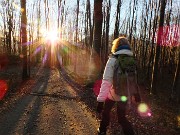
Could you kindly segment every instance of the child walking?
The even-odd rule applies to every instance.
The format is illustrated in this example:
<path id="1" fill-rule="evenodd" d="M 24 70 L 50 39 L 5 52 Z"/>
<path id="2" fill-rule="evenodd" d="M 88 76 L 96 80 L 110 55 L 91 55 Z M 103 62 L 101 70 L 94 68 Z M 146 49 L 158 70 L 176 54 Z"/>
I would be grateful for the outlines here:
<path id="1" fill-rule="evenodd" d="M 131 124 L 126 117 L 126 109 L 129 98 L 127 101 L 121 101 L 121 99 L 119 95 L 115 94 L 115 92 L 112 86 L 113 86 L 113 82 L 114 66 L 117 59 L 116 56 L 123 54 L 125 55 L 132 56 L 133 56 L 133 52 L 131 50 L 130 45 L 128 41 L 125 37 L 119 37 L 113 41 L 113 45 L 111 49 L 112 55 L 113 56 L 110 56 L 107 62 L 104 70 L 103 77 L 99 94 L 97 98 L 98 103 L 97 108 L 97 112 L 100 113 L 102 112 L 102 119 L 100 123 L 100 127 L 98 129 L 98 135 L 105 135 L 110 121 L 110 113 L 112 108 L 117 101 L 117 111 L 118 121 L 122 128 L 125 135 L 134 135 L 134 132 Z"/>

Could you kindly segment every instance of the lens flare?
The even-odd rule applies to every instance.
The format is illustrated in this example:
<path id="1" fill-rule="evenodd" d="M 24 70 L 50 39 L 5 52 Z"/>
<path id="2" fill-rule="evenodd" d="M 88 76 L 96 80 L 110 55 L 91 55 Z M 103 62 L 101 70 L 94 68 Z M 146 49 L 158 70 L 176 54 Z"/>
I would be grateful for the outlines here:
<path id="1" fill-rule="evenodd" d="M 97 80 L 94 84 L 93 90 L 95 95 L 98 96 L 100 91 L 102 80 Z"/>
<path id="2" fill-rule="evenodd" d="M 146 114 L 149 116 L 149 117 L 153 115 L 149 112 L 149 113 Z"/>
<path id="3" fill-rule="evenodd" d="M 122 102 L 126 102 L 127 101 L 127 97 L 125 96 L 121 96 L 121 100 Z"/>
<path id="4" fill-rule="evenodd" d="M 179 25 L 175 25 L 173 24 L 171 25 L 165 26 L 158 28 L 156 33 L 159 35 L 161 35 L 161 38 L 157 39 L 158 36 L 154 36 L 155 40 L 156 39 L 158 44 L 162 46 L 170 46 L 172 47 L 179 46 L 179 38 L 180 34 L 179 29 L 180 28 Z"/>
<path id="5" fill-rule="evenodd" d="M 57 57 L 58 60 L 60 65 L 62 65 L 62 57 L 58 52 Z"/>
<path id="6" fill-rule="evenodd" d="M 6 82 L 7 81 L 1 80 L 0 81 L 0 100 L 2 100 L 6 93 L 7 92 L 8 86 Z"/>
<path id="7" fill-rule="evenodd" d="M 41 51 L 42 47 L 43 46 L 38 46 L 34 52 L 33 55 L 34 56 Z"/>
<path id="8" fill-rule="evenodd" d="M 22 58 L 25 56 L 22 54 L 20 54 L 19 57 Z"/>
<path id="9" fill-rule="evenodd" d="M 142 113 L 143 113 L 147 112 L 148 108 L 148 107 L 145 103 L 141 103 L 138 107 L 138 111 Z"/>
<path id="10" fill-rule="evenodd" d="M 138 112 L 140 116 L 145 117 L 151 117 L 152 115 L 151 111 L 150 110 L 150 109 L 146 103 L 141 103 L 140 105 L 139 103 L 137 110 L 138 108 Z"/>
<path id="11" fill-rule="evenodd" d="M 47 60 L 47 54 L 46 52 L 43 58 L 43 66 Z"/>
<path id="12" fill-rule="evenodd" d="M 65 46 L 62 48 L 63 52 L 68 53 L 68 47 Z"/>

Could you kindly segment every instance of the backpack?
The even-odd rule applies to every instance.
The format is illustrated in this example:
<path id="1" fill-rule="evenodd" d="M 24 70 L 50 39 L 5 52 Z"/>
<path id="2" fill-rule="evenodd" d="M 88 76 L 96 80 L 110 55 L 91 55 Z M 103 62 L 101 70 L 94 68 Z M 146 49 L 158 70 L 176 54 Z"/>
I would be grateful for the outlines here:
<path id="1" fill-rule="evenodd" d="M 132 95 L 135 94 L 139 93 L 138 89 L 137 78 L 136 61 L 134 57 L 132 56 L 127 55 L 123 54 L 119 54 L 121 55 L 115 55 L 114 57 L 117 59 L 115 63 L 114 69 L 113 82 L 113 86 L 115 94 L 119 95 L 121 99 L 121 101 L 126 101 L 131 98 Z"/>

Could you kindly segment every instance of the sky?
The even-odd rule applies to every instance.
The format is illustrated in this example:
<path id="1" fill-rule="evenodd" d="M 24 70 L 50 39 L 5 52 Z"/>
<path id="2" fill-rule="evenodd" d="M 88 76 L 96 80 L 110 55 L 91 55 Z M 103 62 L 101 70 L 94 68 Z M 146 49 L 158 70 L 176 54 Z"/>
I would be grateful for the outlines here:
<path id="1" fill-rule="evenodd" d="M 69 15 L 68 15 L 71 20 L 74 16 L 73 10 L 75 10 L 76 6 L 76 0 L 68 0 L 64 1 L 66 2 L 66 9 L 71 9 Z M 53 4 L 54 0 L 50 0 L 50 6 L 51 4 L 50 9 L 51 9 L 50 12 L 50 17 L 52 21 L 53 22 L 57 21 L 57 6 Z M 20 12 L 20 0 L 12 0 L 10 1 L 14 1 L 13 4 L 14 7 L 16 11 L 16 13 L 17 19 Z M 28 14 L 30 13 L 28 12 L 33 11 L 33 2 L 38 0 L 31 0 L 29 1 L 27 0 L 27 13 L 29 16 L 27 17 L 31 17 L 32 16 Z M 41 19 L 43 19 L 45 17 L 44 12 L 44 7 L 43 0 L 41 0 L 41 13 L 42 11 Z M 80 0 L 80 9 L 82 12 L 85 8 L 83 4 L 86 4 L 81 1 L 83 0 Z M 112 19 L 111 24 L 113 27 L 113 19 L 115 14 L 112 12 L 111 15 Z M 0 29 L 1 27 L 2 25 L 3 27 L 2 16 L 2 15 L 0 17 Z M 91 6 L 92 10 L 94 5 L 94 0 L 90 0 Z M 2 9 L 6 7 L 1 6 L 3 5 L 1 3 L 0 8 L 0 12 L 2 13 Z M 53 23 L 52 27 L 57 27 L 57 24 L 55 23 Z M 38 17 L 36 16 L 38 15 L 33 13 L 33 17 Z M 115 11 L 115 10 L 114 6 L 112 7 L 112 11 L 114 11 Z M 111 5 L 117 5 L 116 4 L 116 2 L 112 2 L 114 3 Z M 0 0 L 0 3 L 4 1 L 5 0 Z M 41 24 L 45 27 L 45 23 Z M 29 23 L 31 23 L 30 20 L 29 18 Z M 36 23 L 36 21 L 33 22 Z"/>
<path id="2" fill-rule="evenodd" d="M 53 2 L 57 0 L 49 0 L 50 10 L 50 14 L 51 26 L 57 28 L 57 5 L 53 4 L 55 3 Z M 70 9 L 68 13 L 68 18 L 70 22 L 74 21 L 75 13 L 72 11 L 75 11 L 76 5 L 76 0 L 66 0 L 66 8 Z M 113 33 L 114 26 L 115 24 L 116 10 L 117 0 L 111 0 L 112 2 L 111 12 L 110 25 L 110 33 Z M 121 16 L 120 25 L 124 25 L 122 22 L 126 16 L 127 17 L 130 13 L 128 6 L 129 8 L 129 1 L 131 0 L 122 0 Z M 27 0 L 27 7 L 28 17 L 31 18 L 32 16 L 35 18 L 37 18 L 37 14 L 34 13 L 30 14 L 28 14 L 32 11 L 33 5 L 32 7 L 34 1 L 37 2 L 37 0 Z M 16 16 L 18 19 L 18 15 L 20 10 L 20 0 L 11 0 L 9 1 L 14 1 L 15 4 L 13 4 L 16 10 Z M 41 13 L 42 25 L 41 23 L 42 27 L 45 27 L 45 24 L 43 18 L 45 19 L 44 10 L 44 6 L 43 1 L 45 0 L 41 0 L 42 3 L 41 6 L 42 15 Z M 173 0 L 173 8 L 174 11 L 177 11 L 179 6 L 180 6 L 180 0 Z M 82 2 L 83 0 L 80 0 L 80 10 L 83 11 L 84 11 L 85 7 L 83 4 L 86 4 Z M 0 14 L 0 30 L 3 25 L 2 20 L 2 18 L 3 14 Z M 91 8 L 93 9 L 94 4 L 94 0 L 90 0 L 91 4 Z M 29 21 L 29 23 L 35 23 L 33 24 L 37 23 L 37 20 L 32 22 L 31 21 L 31 19 L 28 19 Z M 2 13 L 2 8 L 6 8 L 2 6 L 2 3 L 0 6 L 0 13 Z M 141 9 L 140 5 L 138 9 L 139 15 L 140 15 L 142 7 Z M 142 3 L 144 0 L 138 0 L 139 4 L 143 4 Z M 0 2 L 3 2 L 5 0 L 0 0 Z M 107 0 L 103 0 L 105 1 Z M 141 21 L 140 19 L 139 21 Z M 67 25 L 66 23 L 65 25 Z M 84 0 L 85 1 L 87 0 Z M 146 0 L 147 1 L 149 0 Z"/>

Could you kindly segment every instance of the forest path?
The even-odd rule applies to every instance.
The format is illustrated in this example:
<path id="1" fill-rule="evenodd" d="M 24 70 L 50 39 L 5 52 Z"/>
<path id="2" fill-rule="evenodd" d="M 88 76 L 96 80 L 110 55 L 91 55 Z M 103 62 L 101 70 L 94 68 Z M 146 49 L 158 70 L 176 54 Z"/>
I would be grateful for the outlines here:
<path id="1" fill-rule="evenodd" d="M 32 80 L 20 90 L 21 92 L 14 94 L 12 99 L 6 102 L 4 107 L 0 113 L 1 117 L 0 118 L 0 135 L 28 134 L 45 135 L 91 135 L 96 134 L 96 130 L 98 126 L 98 122 L 95 116 L 92 111 L 88 108 L 86 103 L 81 101 L 82 96 L 78 95 L 84 91 L 73 88 L 62 76 L 61 72 L 57 69 L 49 69 L 41 68 L 38 72 L 35 80 Z"/>
<path id="2" fill-rule="evenodd" d="M 45 68 L 37 68 L 34 77 L 27 81 L 23 83 L 16 93 L 9 92 L 9 97 L 4 100 L 3 103 L 0 103 L 0 135 L 67 135 L 97 135 L 97 129 L 99 124 L 99 120 L 96 114 L 96 98 L 92 88 L 86 88 L 75 82 L 64 70 Z M 179 132 L 174 129 L 176 114 L 170 105 L 170 108 L 166 103 L 162 103 L 158 100 L 148 95 L 142 88 L 141 93 L 142 97 L 151 109 L 152 113 L 152 117 L 142 117 L 137 113 L 135 109 L 127 113 L 127 117 L 133 125 L 136 135 L 179 135 Z M 117 122 L 116 108 L 112 108 L 111 119 L 107 135 L 123 135 L 121 127 Z M 17 80 L 19 79 L 15 78 Z"/>

